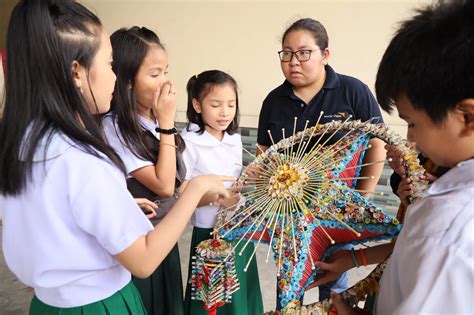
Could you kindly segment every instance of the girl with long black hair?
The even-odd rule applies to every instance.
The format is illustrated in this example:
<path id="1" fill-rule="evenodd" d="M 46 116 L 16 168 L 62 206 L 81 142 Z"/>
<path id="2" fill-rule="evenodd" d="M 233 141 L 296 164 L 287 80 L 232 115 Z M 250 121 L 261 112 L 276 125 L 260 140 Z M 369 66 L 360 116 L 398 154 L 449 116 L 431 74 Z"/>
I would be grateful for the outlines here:
<path id="1" fill-rule="evenodd" d="M 151 219 L 154 225 L 161 221 L 176 201 L 179 194 L 178 190 L 184 180 L 185 168 L 181 159 L 184 143 L 174 127 L 176 104 L 175 90 L 172 83 L 167 80 L 168 66 L 168 59 L 165 49 L 158 36 L 148 28 L 135 26 L 127 29 L 123 28 L 113 33 L 111 37 L 114 60 L 113 69 L 117 76 L 114 94 L 111 105 L 111 111 L 102 119 L 102 125 L 107 140 L 123 160 L 128 174 L 127 183 L 128 189 L 134 197 L 150 199 L 158 203 L 157 216 Z M 132 278 L 142 298 L 149 315 L 171 314 L 178 315 L 183 314 L 183 294 L 179 251 L 177 243 L 160 266 L 147 279 Z"/>
<path id="2" fill-rule="evenodd" d="M 229 196 L 221 182 L 229 177 L 207 176 L 193 179 L 166 217 L 153 228 L 126 189 L 123 163 L 117 154 L 106 143 L 93 114 L 108 112 L 116 77 L 112 70 L 112 50 L 109 38 L 97 17 L 83 6 L 71 0 L 23 0 L 13 9 L 7 35 L 7 63 L 5 108 L 0 124 L 0 206 L 3 212 L 3 250 L 7 265 L 22 282 L 34 289 L 35 295 L 30 306 L 30 314 L 145 314 L 143 304 L 131 280 L 131 273 L 142 278 L 148 277 L 164 259 L 173 247 L 203 194 L 209 192 Z"/>

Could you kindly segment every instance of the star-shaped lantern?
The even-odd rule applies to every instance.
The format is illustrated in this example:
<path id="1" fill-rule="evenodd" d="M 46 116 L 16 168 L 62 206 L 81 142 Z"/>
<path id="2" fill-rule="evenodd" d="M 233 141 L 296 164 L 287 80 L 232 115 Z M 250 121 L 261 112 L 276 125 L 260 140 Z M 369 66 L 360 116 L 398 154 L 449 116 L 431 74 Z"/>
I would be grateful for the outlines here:
<path id="1" fill-rule="evenodd" d="M 311 127 L 282 140 L 254 159 L 239 178 L 236 185 L 241 191 L 241 202 L 236 209 L 220 209 L 214 233 L 220 238 L 238 239 L 238 243 L 252 241 L 256 243 L 254 254 L 261 242 L 269 245 L 267 260 L 271 249 L 277 266 L 277 274 L 281 307 L 297 302 L 304 293 L 305 289 L 314 279 L 317 269 L 313 261 L 325 260 L 329 248 L 396 237 L 401 227 L 397 219 L 389 215 L 363 196 L 368 192 L 354 189 L 357 180 L 371 178 L 359 176 L 361 168 L 370 164 L 386 162 L 380 161 L 365 164 L 361 162 L 366 150 L 370 149 L 369 139 L 377 137 L 390 144 L 397 146 L 403 153 L 407 162 L 408 175 L 412 181 L 416 198 L 427 184 L 423 168 L 419 165 L 416 154 L 406 142 L 384 126 L 372 124 L 368 122 L 352 121 L 338 122 L 334 121 L 327 124 Z"/>

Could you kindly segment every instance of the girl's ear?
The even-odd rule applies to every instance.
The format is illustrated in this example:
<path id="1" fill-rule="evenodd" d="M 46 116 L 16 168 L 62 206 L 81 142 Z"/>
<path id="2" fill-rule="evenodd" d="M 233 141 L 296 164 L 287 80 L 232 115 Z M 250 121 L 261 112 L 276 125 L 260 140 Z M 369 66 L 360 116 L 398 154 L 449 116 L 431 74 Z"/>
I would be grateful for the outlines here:
<path id="1" fill-rule="evenodd" d="M 82 91 L 82 90 L 84 86 L 85 75 L 85 71 L 84 67 L 80 65 L 77 61 L 73 61 L 72 64 L 72 73 L 74 82 L 77 88 Z"/>
<path id="2" fill-rule="evenodd" d="M 329 60 L 330 54 L 329 48 L 325 48 L 322 52 L 322 61 L 323 65 L 327 65 Z"/>
<path id="3" fill-rule="evenodd" d="M 201 105 L 197 99 L 193 98 L 192 100 L 192 104 L 195 111 L 200 114 L 202 111 Z"/>
<path id="4" fill-rule="evenodd" d="M 460 102 L 456 105 L 456 110 L 459 115 L 459 117 L 461 117 L 464 128 L 465 133 L 469 135 L 473 135 L 474 133 L 474 99 L 472 98 L 468 98 L 470 99 L 465 99 Z"/>

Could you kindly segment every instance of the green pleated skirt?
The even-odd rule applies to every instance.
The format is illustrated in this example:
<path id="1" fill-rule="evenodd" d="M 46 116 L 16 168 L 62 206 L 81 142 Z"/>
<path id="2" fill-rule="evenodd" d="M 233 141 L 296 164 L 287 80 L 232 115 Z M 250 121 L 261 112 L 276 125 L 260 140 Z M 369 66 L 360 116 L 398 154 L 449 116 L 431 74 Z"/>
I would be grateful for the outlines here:
<path id="1" fill-rule="evenodd" d="M 254 255 L 246 273 L 243 270 L 254 249 L 254 245 L 250 242 L 240 257 L 236 253 L 236 269 L 238 278 L 240 285 L 240 289 L 232 295 L 232 302 L 217 308 L 217 315 L 259 315 L 263 314 L 263 302 L 260 288 L 257 264 Z M 192 268 L 191 261 L 191 257 L 195 255 L 195 247 L 202 241 L 211 238 L 210 232 L 213 230 L 211 229 L 200 228 L 194 227 L 192 237 L 190 255 L 190 259 L 188 271 L 188 281 L 185 298 L 184 306 L 186 315 L 207 315 L 207 311 L 204 310 L 202 301 L 191 300 L 191 287 L 189 283 Z M 238 253 L 245 243 L 241 242 L 237 247 L 235 251 Z"/>
<path id="2" fill-rule="evenodd" d="M 183 292 L 180 259 L 178 245 L 175 245 L 168 255 L 150 277 L 143 279 L 132 277 L 133 282 L 137 288 L 149 315 L 183 315 Z"/>
<path id="3" fill-rule="evenodd" d="M 48 305 L 42 302 L 35 296 L 33 298 L 30 307 L 29 314 L 32 315 L 113 315 L 130 315 L 145 315 L 147 314 L 137 290 L 131 281 L 130 283 L 123 288 L 111 296 L 103 300 L 82 306 L 67 308 L 61 308 Z"/>

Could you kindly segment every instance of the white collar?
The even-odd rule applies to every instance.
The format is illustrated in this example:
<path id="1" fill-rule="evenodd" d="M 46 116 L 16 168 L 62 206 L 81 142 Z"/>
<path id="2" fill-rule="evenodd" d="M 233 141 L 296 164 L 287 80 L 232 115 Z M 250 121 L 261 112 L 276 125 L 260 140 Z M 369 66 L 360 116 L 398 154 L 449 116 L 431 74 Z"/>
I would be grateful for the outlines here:
<path id="1" fill-rule="evenodd" d="M 157 126 L 158 128 L 159 126 L 158 122 L 153 122 L 141 115 L 139 115 L 139 122 L 144 129 L 150 131 L 158 140 L 160 139 L 160 135 L 156 130 Z"/>
<path id="2" fill-rule="evenodd" d="M 430 195 L 436 195 L 459 189 L 461 189 L 474 186 L 474 159 L 468 159 L 470 160 L 463 161 L 459 163 L 438 179 L 432 184 L 430 186 L 427 192 Z"/>
<path id="3" fill-rule="evenodd" d="M 214 147 L 225 143 L 230 145 L 242 147 L 241 136 L 238 134 L 229 135 L 226 131 L 222 140 L 220 141 L 208 132 L 204 130 L 203 134 L 198 134 L 199 126 L 196 124 L 189 124 L 189 132 L 187 127 L 183 128 L 181 134 L 182 138 L 188 141 L 196 144 L 202 146 Z"/>
<path id="4" fill-rule="evenodd" d="M 159 126 L 158 122 L 155 123 L 147 119 L 141 115 L 138 116 L 139 120 L 139 123 L 142 128 L 149 131 L 159 140 L 160 140 L 160 136 L 158 132 L 155 131 L 156 127 L 160 127 Z M 118 130 L 117 120 L 117 116 L 113 111 L 106 114 L 103 119 L 108 118 L 112 119 L 114 126 L 115 129 Z"/>

